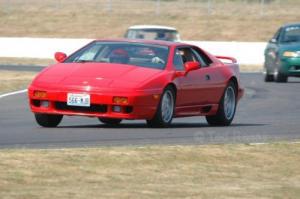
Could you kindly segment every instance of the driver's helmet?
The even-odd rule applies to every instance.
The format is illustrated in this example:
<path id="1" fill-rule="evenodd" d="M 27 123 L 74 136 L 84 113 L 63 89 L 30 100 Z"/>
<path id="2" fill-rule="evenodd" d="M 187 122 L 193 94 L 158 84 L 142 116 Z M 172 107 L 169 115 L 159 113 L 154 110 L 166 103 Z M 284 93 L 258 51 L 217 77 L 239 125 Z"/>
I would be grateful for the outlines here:
<path id="1" fill-rule="evenodd" d="M 164 32 L 158 32 L 157 35 L 158 36 L 154 39 L 159 40 L 165 40 L 166 35 L 165 34 Z"/>
<path id="2" fill-rule="evenodd" d="M 127 64 L 129 61 L 129 56 L 127 51 L 123 49 L 116 49 L 112 51 L 109 58 L 110 59 L 110 63 L 116 63 Z"/>

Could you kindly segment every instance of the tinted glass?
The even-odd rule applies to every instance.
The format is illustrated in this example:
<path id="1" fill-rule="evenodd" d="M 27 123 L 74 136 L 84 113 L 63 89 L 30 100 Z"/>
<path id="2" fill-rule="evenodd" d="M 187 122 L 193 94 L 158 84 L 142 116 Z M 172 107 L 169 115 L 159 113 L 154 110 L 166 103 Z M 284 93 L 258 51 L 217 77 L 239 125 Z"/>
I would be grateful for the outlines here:
<path id="1" fill-rule="evenodd" d="M 200 62 L 202 67 L 206 67 L 210 65 L 212 62 L 210 58 L 203 52 L 199 49 L 195 48 L 193 48 L 193 52 L 195 53 L 198 58 L 199 62 Z"/>
<path id="2" fill-rule="evenodd" d="M 196 48 L 183 47 L 176 50 L 176 52 L 174 56 L 174 63 L 173 63 L 176 69 L 179 70 L 180 66 L 180 62 L 185 63 L 191 61 L 196 61 L 200 63 L 202 67 L 208 67 L 212 62 L 208 56 L 203 52 L 200 49 Z M 179 61 L 179 57 L 181 58 L 180 61 Z"/>
<path id="3" fill-rule="evenodd" d="M 131 29 L 133 30 L 128 30 L 126 37 L 132 39 L 138 39 L 157 40 L 174 41 L 178 41 L 179 40 L 179 36 L 178 32 L 173 30 L 155 29 Z"/>
<path id="4" fill-rule="evenodd" d="M 189 62 L 192 61 L 199 61 L 196 56 L 193 52 L 191 48 L 181 48 L 180 47 L 179 52 L 182 58 L 183 63 Z"/>
<path id="5" fill-rule="evenodd" d="M 101 42 L 97 41 L 92 43 L 70 56 L 64 63 L 85 62 L 97 62 L 116 63 L 121 64 L 132 65 L 151 68 L 164 69 L 167 62 L 168 52 L 169 54 L 169 48 L 166 46 L 155 45 L 151 45 L 139 43 L 117 42 Z"/>
<path id="6" fill-rule="evenodd" d="M 300 42 L 300 26 L 290 26 L 292 27 L 288 27 L 284 30 L 282 38 L 282 42 Z"/>
<path id="7" fill-rule="evenodd" d="M 184 70 L 184 67 L 182 57 L 180 51 L 177 49 L 174 56 L 173 64 L 177 71 L 178 70 Z"/>

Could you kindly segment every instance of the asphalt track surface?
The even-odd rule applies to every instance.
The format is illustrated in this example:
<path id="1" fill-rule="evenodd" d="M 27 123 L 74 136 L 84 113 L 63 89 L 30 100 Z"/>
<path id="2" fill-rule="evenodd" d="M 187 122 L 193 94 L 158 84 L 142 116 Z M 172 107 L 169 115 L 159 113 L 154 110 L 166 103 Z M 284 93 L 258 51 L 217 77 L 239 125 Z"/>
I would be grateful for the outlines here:
<path id="1" fill-rule="evenodd" d="M 247 74 L 241 74 L 242 83 L 246 90 L 246 94 L 239 104 L 232 126 L 226 127 L 211 127 L 207 125 L 204 117 L 194 117 L 174 119 L 171 128 L 155 129 L 148 128 L 144 120 L 128 121 L 123 121 L 119 127 L 110 127 L 100 123 L 96 118 L 74 117 L 65 117 L 59 127 L 55 128 L 43 128 L 38 126 L 35 121 L 33 115 L 29 110 L 27 97 L 26 93 L 19 94 L 6 97 L 0 99 L 0 148 L 54 148 L 104 146 L 142 145 L 153 144 L 157 145 L 166 144 L 203 144 L 238 143 L 257 143 L 277 141 L 298 141 L 300 138 L 300 79 L 294 78 L 290 78 L 288 83 L 264 83 L 262 74 L 256 73 L 249 73 Z M 18 70 L 18 66 L 14 69 Z"/>

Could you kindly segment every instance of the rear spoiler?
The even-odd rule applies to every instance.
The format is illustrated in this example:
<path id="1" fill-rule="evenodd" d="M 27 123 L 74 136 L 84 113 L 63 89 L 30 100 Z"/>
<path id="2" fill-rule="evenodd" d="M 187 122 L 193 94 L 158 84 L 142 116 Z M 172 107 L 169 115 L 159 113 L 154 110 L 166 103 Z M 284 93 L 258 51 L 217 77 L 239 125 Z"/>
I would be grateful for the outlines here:
<path id="1" fill-rule="evenodd" d="M 230 60 L 232 64 L 233 62 L 234 64 L 238 62 L 237 61 L 236 59 L 232 57 L 222 56 L 217 56 L 215 57 L 221 61 L 224 60 Z"/>

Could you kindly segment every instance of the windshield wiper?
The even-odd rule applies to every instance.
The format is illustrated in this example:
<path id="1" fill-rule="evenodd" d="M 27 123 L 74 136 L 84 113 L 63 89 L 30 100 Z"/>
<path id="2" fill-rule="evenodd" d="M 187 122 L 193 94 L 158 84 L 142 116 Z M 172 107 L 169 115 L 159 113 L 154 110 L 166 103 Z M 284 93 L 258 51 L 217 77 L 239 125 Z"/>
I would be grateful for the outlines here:
<path id="1" fill-rule="evenodd" d="M 83 63 L 92 62 L 96 62 L 93 60 L 77 60 L 73 62 L 78 63 Z"/>
<path id="2" fill-rule="evenodd" d="M 296 42 L 300 42 L 300 40 L 296 39 L 287 39 L 289 40 L 285 40 L 282 42 L 289 43 Z"/>
<path id="3" fill-rule="evenodd" d="M 107 63 L 107 61 L 101 60 L 97 61 L 93 60 L 76 60 L 72 62 L 77 63 Z"/>

